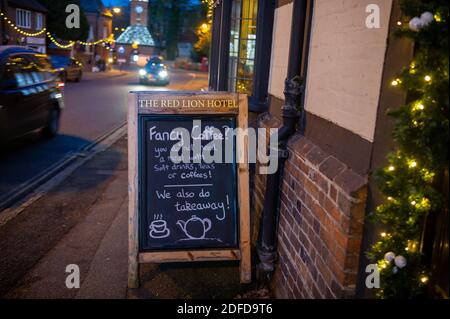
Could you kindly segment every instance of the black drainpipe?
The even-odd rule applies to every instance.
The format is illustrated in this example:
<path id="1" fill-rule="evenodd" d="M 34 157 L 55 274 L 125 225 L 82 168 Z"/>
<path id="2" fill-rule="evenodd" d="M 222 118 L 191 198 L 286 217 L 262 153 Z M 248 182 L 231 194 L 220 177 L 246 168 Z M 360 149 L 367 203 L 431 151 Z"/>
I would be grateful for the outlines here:
<path id="1" fill-rule="evenodd" d="M 257 269 L 259 279 L 264 281 L 270 278 L 274 270 L 277 255 L 276 250 L 276 244 L 278 217 L 278 213 L 280 202 L 281 182 L 283 178 L 284 164 L 288 157 L 287 143 L 289 138 L 296 132 L 296 125 L 301 114 L 300 106 L 304 89 L 302 75 L 302 62 L 304 54 L 305 34 L 307 18 L 308 0 L 294 0 L 289 55 L 288 73 L 285 82 L 285 104 L 282 109 L 283 119 L 283 125 L 278 132 L 279 136 L 278 147 L 278 169 L 276 173 L 267 176 L 265 197 L 258 243 L 257 252 L 260 262 Z"/>

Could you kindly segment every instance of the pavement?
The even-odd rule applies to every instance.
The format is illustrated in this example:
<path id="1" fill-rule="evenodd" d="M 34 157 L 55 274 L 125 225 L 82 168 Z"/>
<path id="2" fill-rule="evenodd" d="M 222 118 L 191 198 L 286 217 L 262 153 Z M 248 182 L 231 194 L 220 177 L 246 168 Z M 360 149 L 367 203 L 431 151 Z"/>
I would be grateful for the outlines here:
<path id="1" fill-rule="evenodd" d="M 128 298 L 132 299 L 161 298 L 171 299 L 212 298 L 217 299 L 232 298 L 253 289 L 253 285 L 240 285 L 239 280 L 239 268 L 236 262 L 218 262 L 179 264 L 147 264 L 141 266 L 141 287 L 137 289 L 127 290 L 127 209 L 128 205 L 127 186 L 127 136 L 122 136 L 110 147 L 92 156 L 60 182 L 56 183 L 37 199 L 24 206 L 16 216 L 0 226 L 0 297 L 7 298 Z M 68 289 L 65 284 L 68 274 L 65 269 L 69 265 L 79 265 L 81 284 L 80 289 Z"/>

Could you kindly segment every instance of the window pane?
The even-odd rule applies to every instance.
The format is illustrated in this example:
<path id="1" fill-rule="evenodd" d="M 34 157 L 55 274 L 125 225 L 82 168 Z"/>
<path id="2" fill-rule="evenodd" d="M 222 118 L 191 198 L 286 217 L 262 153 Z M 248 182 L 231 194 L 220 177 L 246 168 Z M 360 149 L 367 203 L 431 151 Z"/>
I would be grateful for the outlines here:
<path id="1" fill-rule="evenodd" d="M 248 94 L 249 96 L 252 92 L 252 82 L 254 71 L 254 63 L 256 43 L 257 0 L 233 0 L 232 7 L 232 15 L 230 35 L 230 49 L 229 72 L 229 90 Z"/>

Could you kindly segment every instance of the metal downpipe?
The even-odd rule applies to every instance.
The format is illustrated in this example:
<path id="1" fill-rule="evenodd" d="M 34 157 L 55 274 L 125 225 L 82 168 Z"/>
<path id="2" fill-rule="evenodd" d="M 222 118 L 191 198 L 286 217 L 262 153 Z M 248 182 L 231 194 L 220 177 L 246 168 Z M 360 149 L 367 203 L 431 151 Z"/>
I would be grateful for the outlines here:
<path id="1" fill-rule="evenodd" d="M 288 139 L 296 132 L 296 125 L 300 116 L 300 112 L 299 108 L 303 91 L 302 66 L 304 43 L 307 36 L 305 35 L 307 15 L 307 4 L 308 0 L 294 0 L 289 56 L 288 72 L 284 91 L 285 99 L 285 103 L 282 109 L 283 115 L 283 126 L 279 129 L 278 144 L 278 170 L 273 174 L 267 176 L 265 197 L 257 248 L 257 254 L 259 259 L 259 263 L 257 267 L 257 275 L 259 280 L 265 281 L 270 279 L 275 267 L 275 262 L 277 258 L 276 242 L 277 236 L 278 215 L 280 204 L 280 199 L 285 161 L 288 159 L 289 154 L 287 148 Z"/>

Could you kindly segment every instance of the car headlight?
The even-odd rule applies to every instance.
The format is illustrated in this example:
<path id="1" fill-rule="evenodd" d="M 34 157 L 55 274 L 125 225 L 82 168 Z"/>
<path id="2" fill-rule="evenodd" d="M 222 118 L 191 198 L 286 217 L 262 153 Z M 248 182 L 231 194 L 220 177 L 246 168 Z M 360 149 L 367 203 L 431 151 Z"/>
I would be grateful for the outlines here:
<path id="1" fill-rule="evenodd" d="M 165 70 L 163 70 L 158 73 L 159 77 L 164 78 L 166 78 L 168 76 L 168 72 Z"/>
<path id="2" fill-rule="evenodd" d="M 140 69 L 139 72 L 140 76 L 144 76 L 147 75 L 147 71 L 144 69 Z"/>

